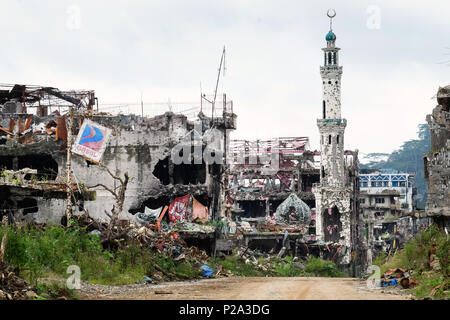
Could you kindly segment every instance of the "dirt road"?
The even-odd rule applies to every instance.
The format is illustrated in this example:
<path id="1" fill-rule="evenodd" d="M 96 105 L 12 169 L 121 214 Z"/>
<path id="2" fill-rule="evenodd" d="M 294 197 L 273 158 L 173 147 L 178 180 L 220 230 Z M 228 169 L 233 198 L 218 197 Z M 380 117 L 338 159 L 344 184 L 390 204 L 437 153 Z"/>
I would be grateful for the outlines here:
<path id="1" fill-rule="evenodd" d="M 199 300 L 203 299 L 244 300 L 370 300 L 403 300 L 409 298 L 404 295 L 382 293 L 380 289 L 374 289 L 370 290 L 365 287 L 365 283 L 357 279 L 345 278 L 251 278 L 231 277 L 225 278 L 169 283 L 155 285 L 148 285 L 142 284 L 126 286 L 115 286 L 83 285 L 80 295 L 80 299 L 124 299 L 139 300 L 178 299 Z"/>

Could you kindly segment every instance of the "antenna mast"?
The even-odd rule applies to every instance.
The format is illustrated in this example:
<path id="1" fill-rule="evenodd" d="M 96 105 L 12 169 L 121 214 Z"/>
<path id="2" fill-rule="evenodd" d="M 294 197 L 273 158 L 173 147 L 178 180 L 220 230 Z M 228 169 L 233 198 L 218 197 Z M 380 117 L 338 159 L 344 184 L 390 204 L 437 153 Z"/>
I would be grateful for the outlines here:
<path id="1" fill-rule="evenodd" d="M 216 84 L 214 96 L 212 107 L 213 107 L 212 114 L 213 112 L 212 116 L 214 116 L 214 111 L 217 94 L 218 86 L 221 72 L 222 68 L 222 64 L 223 64 L 224 76 L 225 74 L 225 69 L 226 71 L 225 62 L 225 56 L 226 50 L 225 52 L 225 47 L 224 45 L 223 50 L 220 62 Z"/>

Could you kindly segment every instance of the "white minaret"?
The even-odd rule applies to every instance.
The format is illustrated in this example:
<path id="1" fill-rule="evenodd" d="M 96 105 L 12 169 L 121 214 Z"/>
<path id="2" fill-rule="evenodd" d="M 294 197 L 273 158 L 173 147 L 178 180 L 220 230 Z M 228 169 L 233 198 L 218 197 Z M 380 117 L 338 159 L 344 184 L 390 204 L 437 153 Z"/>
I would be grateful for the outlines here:
<path id="1" fill-rule="evenodd" d="M 322 118 L 317 120 L 320 134 L 321 154 L 321 186 L 340 187 L 344 185 L 345 181 L 344 154 L 344 133 L 346 125 L 346 120 L 341 118 L 341 107 L 340 94 L 342 70 L 342 66 L 339 66 L 339 48 L 335 47 L 336 36 L 332 30 L 332 16 L 330 19 L 330 30 L 326 36 L 327 47 L 322 49 L 324 53 L 324 65 L 320 69 L 323 85 Z"/>

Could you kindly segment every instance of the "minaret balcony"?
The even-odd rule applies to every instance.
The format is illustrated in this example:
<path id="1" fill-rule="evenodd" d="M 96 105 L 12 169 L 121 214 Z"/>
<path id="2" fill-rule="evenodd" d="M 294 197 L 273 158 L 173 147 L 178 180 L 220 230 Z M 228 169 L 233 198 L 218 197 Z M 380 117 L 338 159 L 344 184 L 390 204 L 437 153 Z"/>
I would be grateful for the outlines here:
<path id="1" fill-rule="evenodd" d="M 345 128 L 347 124 L 347 120 L 345 119 L 317 119 L 317 123 L 319 127 L 343 127 Z"/>

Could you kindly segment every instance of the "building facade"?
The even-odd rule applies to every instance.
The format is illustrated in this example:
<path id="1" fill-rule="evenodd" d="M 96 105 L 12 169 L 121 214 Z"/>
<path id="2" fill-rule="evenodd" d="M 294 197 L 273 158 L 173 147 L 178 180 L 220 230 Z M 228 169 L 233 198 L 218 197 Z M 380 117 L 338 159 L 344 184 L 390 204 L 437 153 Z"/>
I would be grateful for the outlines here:
<path id="1" fill-rule="evenodd" d="M 369 249 L 368 256 L 370 261 L 381 251 L 395 250 L 403 242 L 408 238 L 408 234 L 414 234 L 413 225 L 416 220 L 409 216 L 416 210 L 416 204 L 415 200 L 416 190 L 414 186 L 414 174 L 404 173 L 382 173 L 378 171 L 373 171 L 372 173 L 360 173 L 360 213 L 361 219 L 365 224 L 365 237 Z"/>

